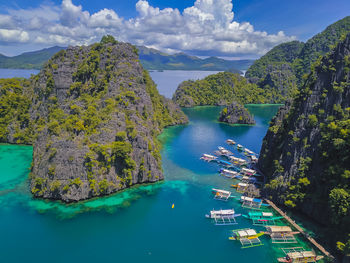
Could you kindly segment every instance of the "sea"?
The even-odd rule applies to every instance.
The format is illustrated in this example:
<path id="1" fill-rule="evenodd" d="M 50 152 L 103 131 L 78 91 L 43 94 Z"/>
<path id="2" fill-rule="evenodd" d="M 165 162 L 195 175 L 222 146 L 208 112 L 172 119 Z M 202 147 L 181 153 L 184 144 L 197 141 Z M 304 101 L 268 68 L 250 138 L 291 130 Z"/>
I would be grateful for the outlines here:
<path id="1" fill-rule="evenodd" d="M 301 247 L 312 249 L 301 236 L 297 238 L 298 244 L 280 245 L 272 244 L 270 238 L 264 235 L 260 239 L 264 245 L 242 249 L 239 241 L 229 239 L 232 229 L 254 228 L 258 232 L 266 230 L 261 226 L 254 226 L 251 221 L 241 216 L 236 218 L 237 224 L 226 226 L 218 226 L 204 216 L 214 209 L 232 209 L 241 214 L 246 214 L 250 211 L 240 206 L 239 195 L 231 186 L 235 181 L 219 175 L 218 171 L 221 167 L 217 164 L 205 162 L 199 159 L 203 153 L 213 153 L 219 146 L 223 146 L 239 157 L 245 158 L 235 147 L 226 144 L 225 140 L 230 138 L 258 154 L 271 119 L 276 113 L 280 105 L 246 105 L 256 121 L 255 126 L 223 124 L 217 121 L 221 107 L 198 107 L 183 109 L 189 118 L 189 124 L 166 128 L 159 137 L 162 144 L 161 154 L 165 180 L 154 184 L 139 186 L 109 196 L 67 205 L 57 201 L 33 199 L 29 190 L 28 174 L 32 159 L 32 146 L 0 144 L 0 262 L 27 262 L 75 263 L 80 262 L 160 262 L 236 262 L 259 263 L 276 262 L 277 257 L 283 256 L 282 247 Z M 180 72 L 157 72 L 155 80 L 161 93 L 170 97 L 174 91 L 169 75 L 174 76 Z M 226 202 L 214 200 L 211 191 L 212 187 L 232 191 L 234 198 Z M 197 78 L 197 73 L 186 72 L 188 78 Z"/>

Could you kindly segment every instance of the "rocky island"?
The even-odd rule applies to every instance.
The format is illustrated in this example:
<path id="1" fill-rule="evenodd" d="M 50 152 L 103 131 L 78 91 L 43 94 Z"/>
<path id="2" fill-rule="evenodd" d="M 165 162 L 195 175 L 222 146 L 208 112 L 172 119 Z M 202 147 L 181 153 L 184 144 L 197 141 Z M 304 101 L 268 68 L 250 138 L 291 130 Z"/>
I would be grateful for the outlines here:
<path id="1" fill-rule="evenodd" d="M 1 101 L 5 102 L 0 113 L 1 123 L 0 138 L 2 142 L 34 144 L 33 159 L 30 176 L 30 187 L 34 196 L 71 202 L 108 194 L 124 189 L 136 184 L 156 182 L 163 179 L 161 164 L 160 147 L 157 137 L 165 126 L 187 123 L 187 118 L 177 105 L 159 94 L 147 71 L 140 64 L 136 48 L 129 44 L 115 41 L 113 37 L 105 36 L 101 42 L 88 46 L 70 47 L 55 54 L 39 73 L 29 81 L 12 80 L 12 84 L 7 81 L 1 83 Z M 8 103 L 14 99 L 17 104 Z"/>
<path id="2" fill-rule="evenodd" d="M 224 122 L 232 124 L 244 124 L 253 125 L 256 123 L 254 119 L 250 114 L 249 112 L 243 105 L 236 102 L 233 102 L 233 103 L 223 109 L 220 114 L 219 119 L 220 122 Z"/>

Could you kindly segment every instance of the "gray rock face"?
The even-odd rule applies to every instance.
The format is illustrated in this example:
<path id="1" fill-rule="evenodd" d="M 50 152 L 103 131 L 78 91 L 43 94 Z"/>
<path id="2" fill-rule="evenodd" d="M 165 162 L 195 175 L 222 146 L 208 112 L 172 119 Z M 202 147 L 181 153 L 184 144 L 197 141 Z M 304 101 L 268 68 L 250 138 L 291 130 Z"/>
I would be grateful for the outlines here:
<path id="1" fill-rule="evenodd" d="M 232 124 L 254 124 L 256 123 L 254 119 L 250 114 L 248 110 L 242 105 L 237 103 L 238 102 L 234 102 L 222 110 L 219 117 L 219 121 L 224 122 L 226 122 Z"/>
<path id="2" fill-rule="evenodd" d="M 337 152 L 332 141 L 327 141 L 325 134 L 330 131 L 326 127 L 332 127 L 331 120 L 340 120 L 345 117 L 339 112 L 346 112 L 350 105 L 349 69 L 350 41 L 350 33 L 344 41 L 337 46 L 332 52 L 327 55 L 315 66 L 315 70 L 310 74 L 303 87 L 300 94 L 292 103 L 288 103 L 280 109 L 277 115 L 273 120 L 263 142 L 258 165 L 267 177 L 268 183 L 265 188 L 266 193 L 279 203 L 291 206 L 295 205 L 306 214 L 323 223 L 328 223 L 332 217 L 329 204 L 329 194 L 332 189 L 332 181 L 329 169 L 334 164 L 335 156 L 324 157 L 332 151 Z M 350 164 L 345 161 L 343 169 Z M 342 160 L 339 158 L 338 163 Z"/>
<path id="3" fill-rule="evenodd" d="M 34 196 L 71 202 L 109 194 L 136 184 L 155 182 L 164 179 L 161 167 L 160 146 L 156 138 L 165 126 L 187 123 L 187 118 L 175 104 L 159 95 L 154 83 L 140 65 L 137 53 L 132 45 L 124 43 L 108 44 L 96 44 L 86 47 L 70 47 L 65 51 L 61 51 L 53 57 L 33 81 L 34 90 L 32 107 L 30 113 L 36 128 L 36 139 L 34 143 L 33 162 L 31 177 L 31 188 Z"/>

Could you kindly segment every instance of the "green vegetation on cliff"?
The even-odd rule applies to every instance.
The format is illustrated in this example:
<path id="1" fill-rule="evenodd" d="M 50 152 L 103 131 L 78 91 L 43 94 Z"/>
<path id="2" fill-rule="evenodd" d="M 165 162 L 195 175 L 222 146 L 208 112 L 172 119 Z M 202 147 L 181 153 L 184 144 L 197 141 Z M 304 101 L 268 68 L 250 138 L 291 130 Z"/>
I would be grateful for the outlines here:
<path id="1" fill-rule="evenodd" d="M 30 144 L 33 140 L 33 130 L 31 126 L 30 116 L 29 112 L 31 101 L 28 92 L 30 81 L 23 79 L 0 79 L 0 142 L 8 142 L 22 144 Z"/>
<path id="2" fill-rule="evenodd" d="M 301 88 L 307 75 L 310 71 L 311 64 L 315 62 L 319 57 L 324 55 L 332 49 L 337 43 L 340 37 L 350 31 L 350 16 L 349 16 L 329 26 L 322 32 L 309 39 L 305 44 L 301 42 L 295 41 L 281 44 L 275 47 L 259 59 L 255 61 L 253 65 L 248 69 L 245 76 L 252 82 L 257 84 L 261 88 L 266 89 L 270 88 L 280 90 L 282 94 L 289 95 L 293 94 L 298 87 Z"/>
<path id="3" fill-rule="evenodd" d="M 160 145 L 157 137 L 164 127 L 187 122 L 187 118 L 181 110 L 169 100 L 160 95 L 148 73 L 140 64 L 136 48 L 129 44 L 117 42 L 112 36 L 104 36 L 100 42 L 86 47 L 70 47 L 55 54 L 48 62 L 39 74 L 28 80 L 5 80 L 0 82 L 0 99 L 2 104 L 0 115 L 1 124 L 0 129 L 2 142 L 33 143 L 34 148 L 32 169 L 30 178 L 33 196 L 54 199 L 58 199 L 68 202 L 109 194 L 135 184 L 153 182 L 163 179 L 161 166 Z"/>
<path id="4" fill-rule="evenodd" d="M 221 72 L 207 77 L 201 80 L 193 81 L 185 81 L 179 85 L 173 97 L 174 102 L 183 107 L 190 107 L 200 105 L 228 105 L 234 101 L 244 104 L 255 103 L 279 103 L 284 101 L 285 99 L 284 95 L 277 90 L 268 88 L 264 89 L 258 87 L 257 85 L 250 83 L 243 77 L 238 74 L 227 72 Z"/>
<path id="5" fill-rule="evenodd" d="M 267 195 L 286 206 L 300 210 L 322 223 L 327 224 L 329 232 L 329 238 L 334 246 L 338 240 L 338 247 L 348 254 L 350 241 L 349 236 L 350 232 L 350 123 L 350 33 L 346 37 L 340 38 L 340 43 L 329 53 L 314 63 L 304 85 L 299 94 L 291 104 L 287 104 L 272 121 L 268 132 L 264 139 L 259 161 L 259 167 L 267 177 L 265 188 Z"/>

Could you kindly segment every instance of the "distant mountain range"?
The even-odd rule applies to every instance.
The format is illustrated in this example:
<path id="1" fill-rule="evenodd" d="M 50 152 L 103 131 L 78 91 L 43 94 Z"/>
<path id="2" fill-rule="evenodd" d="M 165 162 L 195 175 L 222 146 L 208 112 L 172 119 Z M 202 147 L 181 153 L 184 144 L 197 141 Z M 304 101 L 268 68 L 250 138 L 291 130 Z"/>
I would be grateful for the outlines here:
<path id="1" fill-rule="evenodd" d="M 54 46 L 54 47 L 47 48 L 40 50 L 31 52 L 27 52 L 19 55 L 17 56 L 10 57 L 0 54 L 0 68 L 10 68 L 33 69 L 40 69 L 46 61 L 54 55 L 54 54 L 63 49 L 65 49 L 65 47 Z"/>
<path id="2" fill-rule="evenodd" d="M 139 52 L 140 60 L 142 64 L 146 69 L 151 70 L 196 70 L 219 71 L 229 71 L 237 73 L 241 70 L 246 70 L 253 64 L 254 60 L 226 60 L 219 58 L 215 57 L 211 57 L 203 59 L 195 56 L 191 56 L 184 53 L 178 53 L 171 55 L 160 51 L 155 49 L 149 48 L 142 46 L 137 46 Z"/>
<path id="3" fill-rule="evenodd" d="M 211 57 L 203 59 L 195 56 L 191 56 L 184 53 L 179 53 L 171 55 L 160 51 L 142 46 L 138 46 L 139 53 L 141 64 L 148 70 L 192 70 L 215 71 L 230 71 L 235 73 L 239 73 L 243 70 L 247 69 L 253 64 L 254 60 L 226 60 L 215 57 Z M 55 46 L 53 47 L 47 48 L 40 50 L 31 52 L 27 52 L 17 56 L 10 57 L 0 54 L 0 68 L 11 68 L 34 69 L 40 69 L 49 58 L 59 51 L 66 48 L 64 47 Z"/>

